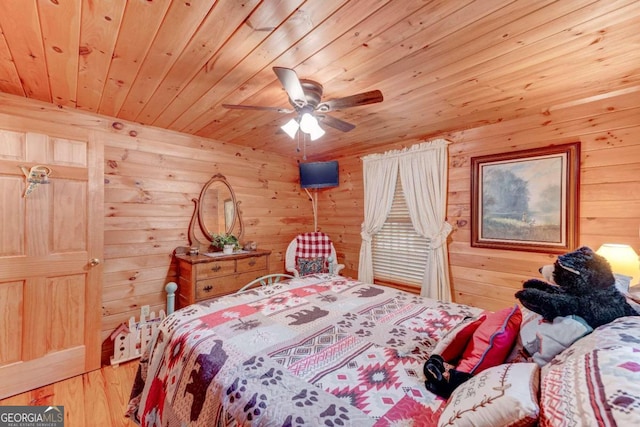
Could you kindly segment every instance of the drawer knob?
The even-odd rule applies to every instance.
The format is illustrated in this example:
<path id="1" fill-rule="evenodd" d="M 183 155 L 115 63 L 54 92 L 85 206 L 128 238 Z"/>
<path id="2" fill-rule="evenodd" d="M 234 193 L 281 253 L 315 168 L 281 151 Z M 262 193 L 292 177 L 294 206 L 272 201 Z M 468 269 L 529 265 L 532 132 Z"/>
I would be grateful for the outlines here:
<path id="1" fill-rule="evenodd" d="M 253 258 L 249 261 L 248 265 L 249 263 L 249 266 L 253 266 L 256 265 L 257 262 L 255 258 Z"/>
<path id="2" fill-rule="evenodd" d="M 211 291 L 213 288 L 213 286 L 212 285 L 208 285 L 204 287 L 203 290 L 207 292 Z"/>
<path id="3" fill-rule="evenodd" d="M 221 266 L 220 265 L 216 265 L 212 267 L 211 270 L 215 272 L 219 271 L 221 268 Z"/>

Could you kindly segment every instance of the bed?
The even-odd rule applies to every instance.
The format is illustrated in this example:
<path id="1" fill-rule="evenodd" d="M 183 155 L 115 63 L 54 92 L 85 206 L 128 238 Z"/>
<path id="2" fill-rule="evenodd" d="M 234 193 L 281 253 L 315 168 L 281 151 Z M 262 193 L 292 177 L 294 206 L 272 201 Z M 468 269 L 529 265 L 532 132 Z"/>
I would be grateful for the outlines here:
<path id="1" fill-rule="evenodd" d="M 337 276 L 320 275 L 298 278 L 192 305 L 167 317 L 142 357 L 126 414 L 143 426 L 359 426 L 517 427 L 623 426 L 640 425 L 640 315 L 622 317 L 593 330 L 578 316 L 556 317 L 553 322 L 545 322 L 540 315 L 515 305 L 491 313 L 459 304 L 439 302 L 408 293 Z M 457 369 L 465 365 L 475 375 L 457 387 L 447 400 L 436 396 L 425 388 L 423 366 L 431 354 L 458 360 Z M 627 301 L 640 313 L 640 294 L 627 294 Z"/>
<path id="2" fill-rule="evenodd" d="M 313 275 L 218 298 L 187 307 L 172 314 L 163 322 L 155 339 L 141 359 L 127 414 L 142 426 L 222 426 L 231 425 L 298 426 L 302 425 L 351 426 L 436 425 L 445 400 L 427 391 L 424 384 L 423 366 L 439 340 L 463 320 L 479 316 L 483 310 L 463 305 L 440 302 L 391 288 L 363 283 L 339 276 Z"/>

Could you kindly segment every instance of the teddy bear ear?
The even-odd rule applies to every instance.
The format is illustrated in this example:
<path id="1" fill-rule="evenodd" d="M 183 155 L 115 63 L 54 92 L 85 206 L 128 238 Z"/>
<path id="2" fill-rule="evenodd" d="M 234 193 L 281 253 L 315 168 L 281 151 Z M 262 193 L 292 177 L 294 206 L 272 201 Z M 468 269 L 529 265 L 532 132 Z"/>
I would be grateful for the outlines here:
<path id="1" fill-rule="evenodd" d="M 586 259 L 590 259 L 594 257 L 595 253 L 590 247 L 584 246 L 582 248 L 581 246 L 578 250 Z"/>
<path id="2" fill-rule="evenodd" d="M 597 255 L 590 247 L 583 246 L 575 250 L 558 256 L 557 261 L 560 267 L 576 275 L 580 275 L 588 263 L 594 260 Z"/>
<path id="3" fill-rule="evenodd" d="M 557 264 L 562 268 L 576 275 L 580 275 L 580 270 L 581 260 L 585 260 L 582 253 L 582 248 L 577 249 L 577 250 L 560 255 L 557 258 Z"/>

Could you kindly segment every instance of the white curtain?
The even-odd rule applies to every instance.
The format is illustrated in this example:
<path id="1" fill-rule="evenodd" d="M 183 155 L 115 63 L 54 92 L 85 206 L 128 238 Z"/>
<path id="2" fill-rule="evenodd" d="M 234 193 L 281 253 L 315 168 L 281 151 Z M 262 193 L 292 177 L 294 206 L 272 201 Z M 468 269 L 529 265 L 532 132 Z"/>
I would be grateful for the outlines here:
<path id="1" fill-rule="evenodd" d="M 363 158 L 364 188 L 364 220 L 361 230 L 362 242 L 359 260 L 359 280 L 369 284 L 373 282 L 372 238 L 383 226 L 390 211 L 399 168 L 401 183 L 413 226 L 418 234 L 430 240 L 430 254 L 428 258 L 421 288 L 421 295 L 444 301 L 451 301 L 450 285 L 448 270 L 448 255 L 446 242 L 452 228 L 445 220 L 446 210 L 447 174 L 448 168 L 447 141 L 441 139 L 409 147 L 409 149 L 392 151 L 382 154 L 369 155 Z"/>
<path id="2" fill-rule="evenodd" d="M 446 220 L 447 174 L 448 169 L 447 142 L 443 140 L 436 140 L 411 147 L 400 159 L 399 167 L 401 183 L 413 226 L 417 233 L 429 239 L 429 252 L 421 288 L 421 295 L 447 302 L 451 301 L 451 297 L 448 264 L 447 238 L 453 228 Z"/>
<path id="3" fill-rule="evenodd" d="M 373 283 L 372 238 L 383 226 L 391 208 L 398 174 L 398 158 L 375 154 L 363 157 L 364 203 L 364 221 L 361 227 L 361 233 L 362 241 L 359 258 L 358 280 L 367 283 Z"/>

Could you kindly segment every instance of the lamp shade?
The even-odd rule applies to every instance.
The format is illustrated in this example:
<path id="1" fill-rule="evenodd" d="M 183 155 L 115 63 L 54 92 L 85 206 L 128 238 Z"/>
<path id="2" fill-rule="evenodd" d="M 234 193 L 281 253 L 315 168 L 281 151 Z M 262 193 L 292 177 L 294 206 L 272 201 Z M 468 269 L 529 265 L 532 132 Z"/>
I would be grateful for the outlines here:
<path id="1" fill-rule="evenodd" d="M 299 126 L 298 122 L 294 119 L 292 117 L 292 119 L 288 121 L 285 125 L 281 126 L 281 129 L 288 135 L 293 139 L 295 136 L 298 130 Z"/>
<path id="2" fill-rule="evenodd" d="M 309 133 L 311 141 L 315 141 L 317 139 L 321 137 L 325 134 L 325 132 L 321 127 L 317 125 L 315 129 L 311 129 L 313 130 Z"/>
<path id="3" fill-rule="evenodd" d="M 281 126 L 282 130 L 293 139 L 298 131 L 299 130 L 309 135 L 311 140 L 313 141 L 323 136 L 325 132 L 319 125 L 317 118 L 305 111 L 300 117 L 299 120 L 293 119 L 289 120 L 285 125 Z"/>
<path id="4" fill-rule="evenodd" d="M 631 284 L 636 284 L 640 278 L 640 262 L 637 254 L 631 246 L 623 244 L 605 243 L 595 252 L 604 257 L 609 263 L 612 269 L 613 273 L 620 274 L 632 277 Z"/>
<path id="5" fill-rule="evenodd" d="M 317 119 L 309 113 L 305 113 L 301 116 L 300 123 L 300 129 L 304 132 L 310 134 L 319 127 Z"/>

